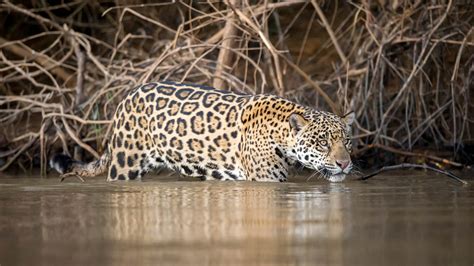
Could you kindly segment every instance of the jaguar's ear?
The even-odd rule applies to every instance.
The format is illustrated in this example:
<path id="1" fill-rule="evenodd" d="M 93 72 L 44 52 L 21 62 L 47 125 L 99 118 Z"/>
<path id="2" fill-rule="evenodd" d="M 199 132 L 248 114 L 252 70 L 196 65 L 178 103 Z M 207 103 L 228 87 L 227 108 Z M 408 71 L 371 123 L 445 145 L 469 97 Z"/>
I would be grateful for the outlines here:
<path id="1" fill-rule="evenodd" d="M 297 113 L 294 113 L 290 115 L 289 120 L 290 127 L 294 135 L 296 135 L 304 126 L 308 124 L 308 122 L 302 115 Z"/>
<path id="2" fill-rule="evenodd" d="M 346 124 L 346 129 L 349 133 L 351 131 L 351 127 L 352 125 L 355 120 L 355 112 L 353 111 L 350 112 L 341 117 L 343 122 Z"/>

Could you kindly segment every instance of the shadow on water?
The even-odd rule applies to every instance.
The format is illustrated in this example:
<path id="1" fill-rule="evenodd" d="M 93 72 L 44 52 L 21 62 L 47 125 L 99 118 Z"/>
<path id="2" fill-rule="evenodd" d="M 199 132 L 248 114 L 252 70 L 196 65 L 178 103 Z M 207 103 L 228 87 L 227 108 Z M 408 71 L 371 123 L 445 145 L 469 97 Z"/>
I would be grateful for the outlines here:
<path id="1" fill-rule="evenodd" d="M 397 264 L 473 264 L 474 257 L 474 189 L 470 186 L 461 186 L 440 175 L 405 171 L 395 175 L 384 175 L 362 182 L 329 183 L 322 180 L 307 182 L 300 178 L 293 183 L 220 182 L 178 181 L 176 177 L 152 177 L 143 182 L 107 183 L 101 179 L 93 179 L 81 184 L 72 179 L 62 184 L 56 179 L 22 178 L 0 178 L 0 265 L 25 264 L 110 264 L 114 265 L 149 264 L 222 264 L 230 262 L 236 264 L 332 264 Z M 472 176 L 466 175 L 466 179 L 472 182 Z"/>

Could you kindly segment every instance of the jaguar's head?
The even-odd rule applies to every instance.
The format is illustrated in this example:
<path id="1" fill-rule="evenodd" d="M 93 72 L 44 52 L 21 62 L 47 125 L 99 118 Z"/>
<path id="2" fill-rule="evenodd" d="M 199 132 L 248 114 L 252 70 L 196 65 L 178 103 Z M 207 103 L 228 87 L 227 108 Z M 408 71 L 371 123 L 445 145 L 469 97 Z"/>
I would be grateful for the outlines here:
<path id="1" fill-rule="evenodd" d="M 308 112 L 302 114 L 294 113 L 289 116 L 290 132 L 290 140 L 288 150 L 288 156 L 293 159 L 298 161 L 306 167 L 316 170 L 331 182 L 339 182 L 344 180 L 346 176 L 351 170 L 353 165 L 351 161 L 350 155 L 352 147 L 351 134 L 351 127 L 356 115 L 352 112 L 342 117 L 326 112 Z"/>

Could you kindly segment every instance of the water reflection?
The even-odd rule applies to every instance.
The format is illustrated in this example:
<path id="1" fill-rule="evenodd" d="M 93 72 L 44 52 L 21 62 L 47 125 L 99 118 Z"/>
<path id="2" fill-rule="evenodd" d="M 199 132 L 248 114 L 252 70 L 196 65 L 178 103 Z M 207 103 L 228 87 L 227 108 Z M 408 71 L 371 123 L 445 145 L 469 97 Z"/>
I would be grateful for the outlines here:
<path id="1" fill-rule="evenodd" d="M 474 195 L 472 188 L 461 188 L 441 181 L 385 180 L 371 182 L 262 184 L 253 182 L 165 182 L 159 181 L 108 184 L 97 180 L 83 184 L 71 183 L 61 184 L 51 180 L 34 180 L 21 183 L 12 181 L 0 186 L 0 240 L 0 264 L 47 264 L 73 261 L 79 264 L 110 264 L 117 265 L 166 263 L 171 264 L 220 264 L 230 260 L 237 264 L 365 264 L 369 262 L 386 263 L 393 260 L 408 263 L 430 263 L 436 261 L 448 261 L 454 257 L 442 249 L 455 250 L 458 257 L 469 261 L 473 249 Z M 431 255 L 430 248 L 438 251 Z M 23 251 L 28 248 L 28 257 Z"/>
<path id="2" fill-rule="evenodd" d="M 116 239 L 124 239 L 141 241 L 147 243 L 162 242 L 178 242 L 184 239 L 189 243 L 195 243 L 213 241 L 231 241 L 246 238 L 259 238 L 273 235 L 278 226 L 287 223 L 286 219 L 278 220 L 275 211 L 275 196 L 278 192 L 278 188 L 261 186 L 254 188 L 244 188 L 238 184 L 234 186 L 224 185 L 207 182 L 190 187 L 172 187 L 166 186 L 140 187 L 140 192 L 116 193 L 108 195 L 106 199 L 113 208 L 109 209 L 110 213 L 103 214 L 109 217 L 111 225 L 107 234 Z"/>
<path id="3" fill-rule="evenodd" d="M 214 241 L 233 241 L 271 238 L 277 236 L 288 241 L 303 241 L 309 238 L 328 239 L 340 239 L 343 233 L 343 220 L 350 219 L 350 205 L 346 205 L 343 213 L 344 194 L 348 200 L 349 194 L 345 193 L 344 184 L 329 184 L 329 188 L 312 187 L 302 191 L 292 191 L 291 187 L 278 185 L 250 185 L 238 183 L 234 185 L 204 182 L 190 187 L 166 186 L 141 186 L 137 188 L 129 188 L 130 192 L 108 193 L 105 200 L 108 206 L 107 211 L 101 214 L 109 225 L 106 234 L 115 240 L 135 240 L 143 243 L 170 242 L 178 242 L 184 239 L 190 243 L 196 243 Z"/>
<path id="4" fill-rule="evenodd" d="M 299 246 L 298 252 L 304 255 L 318 253 L 311 241 L 323 241 L 330 240 L 329 259 L 333 262 L 339 262 L 342 257 L 342 236 L 344 232 L 344 219 L 350 215 L 350 205 L 346 205 L 343 212 L 343 203 L 346 189 L 344 184 L 329 184 L 329 187 L 309 187 L 304 190 L 296 190 L 289 185 L 255 184 L 225 184 L 213 182 L 202 182 L 191 187 L 184 186 L 151 186 L 132 188 L 126 193 L 110 193 L 107 198 L 110 213 L 103 213 L 109 225 L 105 230 L 105 237 L 118 241 L 134 242 L 168 249 L 175 246 L 206 247 L 213 249 L 211 253 L 201 253 L 201 258 L 208 262 L 216 262 L 230 255 L 255 262 L 260 260 L 265 261 L 275 255 L 283 256 L 292 254 L 293 245 Z"/>

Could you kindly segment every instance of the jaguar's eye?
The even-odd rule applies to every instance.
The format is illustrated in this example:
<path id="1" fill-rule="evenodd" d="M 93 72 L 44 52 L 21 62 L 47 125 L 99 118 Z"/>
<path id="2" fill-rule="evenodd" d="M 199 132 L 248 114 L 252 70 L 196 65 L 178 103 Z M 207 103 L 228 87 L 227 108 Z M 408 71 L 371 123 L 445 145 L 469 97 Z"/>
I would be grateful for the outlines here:
<path id="1" fill-rule="evenodd" d="M 319 144 L 320 146 L 327 147 L 328 145 L 328 144 L 327 140 L 319 140 Z"/>

